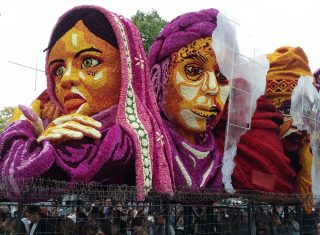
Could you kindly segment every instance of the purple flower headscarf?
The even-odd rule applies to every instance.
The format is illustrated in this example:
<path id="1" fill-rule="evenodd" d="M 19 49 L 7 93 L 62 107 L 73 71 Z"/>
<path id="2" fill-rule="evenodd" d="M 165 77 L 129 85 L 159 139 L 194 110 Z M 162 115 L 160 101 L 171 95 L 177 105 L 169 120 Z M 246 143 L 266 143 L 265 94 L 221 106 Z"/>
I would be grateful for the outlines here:
<path id="1" fill-rule="evenodd" d="M 101 12 L 110 24 L 115 35 L 120 54 L 121 72 L 121 88 L 118 105 L 102 111 L 92 117 L 101 122 L 103 126 L 101 131 L 107 133 L 104 139 L 93 141 L 89 139 L 83 139 L 77 143 L 78 148 L 62 144 L 56 146 L 45 140 L 37 143 L 35 133 L 31 124 L 24 120 L 19 120 L 8 127 L 0 137 L 0 164 L 1 174 L 5 176 L 11 175 L 12 179 L 37 178 L 46 175 L 52 176 L 52 166 L 58 166 L 59 171 L 54 174 L 63 175 L 67 173 L 73 182 L 87 182 L 93 180 L 104 183 L 105 165 L 111 166 L 108 172 L 115 178 L 122 178 L 116 175 L 118 171 L 112 164 L 119 162 L 119 158 L 126 158 L 126 154 L 134 158 L 136 182 L 138 193 L 138 199 L 142 199 L 143 195 L 151 190 L 163 193 L 171 193 L 173 189 L 173 183 L 170 159 L 169 142 L 164 134 L 164 130 L 156 103 L 156 100 L 149 77 L 149 70 L 139 31 L 128 19 L 97 6 L 79 6 L 70 10 L 60 17 L 55 28 L 59 26 L 64 18 L 71 14 L 76 15 L 86 9 Z M 47 91 L 50 98 L 58 107 L 62 108 L 55 94 L 55 84 L 50 76 L 48 58 L 49 52 L 48 50 L 46 60 Z M 116 159 L 107 159 L 107 156 L 114 156 L 116 153 Z M 19 195 L 18 187 L 14 192 Z M 69 155 L 64 154 L 63 147 Z M 50 41 L 54 38 L 52 34 Z"/>
<path id="2" fill-rule="evenodd" d="M 136 153 L 136 186 L 139 191 L 143 190 L 148 191 L 153 188 L 156 192 L 172 192 L 171 178 L 169 171 L 169 166 L 167 163 L 168 152 L 165 147 L 169 141 L 161 134 L 163 130 L 155 101 L 155 97 L 148 78 L 149 74 L 145 54 L 139 32 L 135 26 L 128 20 L 122 16 L 118 15 L 100 7 L 94 6 L 81 6 L 72 9 L 61 16 L 57 24 L 67 15 L 73 12 L 86 8 L 92 8 L 99 11 L 104 14 L 114 31 L 119 49 L 121 62 L 121 91 L 116 118 L 116 123 L 124 127 L 134 141 Z M 47 55 L 46 76 L 47 74 L 48 91 L 50 98 L 60 106 L 54 92 L 54 85 L 49 72 L 48 58 L 49 52 Z M 129 117 L 133 109 L 134 121 Z"/>

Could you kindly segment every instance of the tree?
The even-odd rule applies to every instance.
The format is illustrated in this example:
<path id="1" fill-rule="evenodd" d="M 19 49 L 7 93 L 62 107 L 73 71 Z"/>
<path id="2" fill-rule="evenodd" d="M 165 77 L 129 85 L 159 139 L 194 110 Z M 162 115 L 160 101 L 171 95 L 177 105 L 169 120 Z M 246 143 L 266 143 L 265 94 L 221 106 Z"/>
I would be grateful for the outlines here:
<path id="1" fill-rule="evenodd" d="M 1 110 L 0 111 L 0 133 L 7 127 L 9 119 L 11 118 L 14 108 L 12 107 L 5 107 Z"/>
<path id="2" fill-rule="evenodd" d="M 145 51 L 147 54 L 151 45 L 154 40 L 158 35 L 161 30 L 167 22 L 166 20 L 159 16 L 159 15 L 156 10 L 153 9 L 151 12 L 146 13 L 138 10 L 135 15 L 134 14 L 131 18 L 132 21 L 140 31 Z"/>

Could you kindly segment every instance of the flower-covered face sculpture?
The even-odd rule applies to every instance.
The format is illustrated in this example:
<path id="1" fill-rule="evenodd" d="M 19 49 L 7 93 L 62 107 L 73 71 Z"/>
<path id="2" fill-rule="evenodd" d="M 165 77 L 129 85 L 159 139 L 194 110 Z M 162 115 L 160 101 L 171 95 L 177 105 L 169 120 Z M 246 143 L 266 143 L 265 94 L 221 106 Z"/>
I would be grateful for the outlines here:
<path id="1" fill-rule="evenodd" d="M 291 98 L 293 90 L 297 85 L 299 80 L 300 76 L 308 76 L 311 80 L 313 77 L 312 73 L 308 64 L 308 59 L 305 53 L 302 48 L 298 47 L 294 48 L 294 47 L 285 46 L 279 48 L 274 52 L 267 55 L 267 57 L 270 63 L 270 67 L 267 76 L 267 84 L 266 88 L 265 97 L 276 107 L 279 112 L 281 112 L 284 118 L 284 122 L 280 128 L 280 137 L 283 138 L 292 134 L 298 132 L 297 128 L 292 125 L 292 117 L 290 113 L 291 105 Z"/>
<path id="2" fill-rule="evenodd" d="M 166 93 L 162 109 L 168 119 L 175 124 L 179 126 L 181 132 L 193 134 L 199 134 L 205 132 L 207 127 L 207 122 L 210 118 L 216 124 L 220 117 L 229 94 L 229 89 L 228 81 L 219 71 L 218 64 L 211 46 L 212 42 L 211 37 L 205 37 L 194 41 L 171 55 L 168 76 L 168 82 L 166 88 Z"/>
<path id="3" fill-rule="evenodd" d="M 66 114 L 78 113 L 90 116 L 95 114 L 114 105 L 118 104 L 120 92 L 120 60 L 119 51 L 109 43 L 91 33 L 81 20 L 58 40 L 51 50 L 49 55 L 50 75 L 54 80 L 55 86 L 55 93 L 58 100 L 62 106 Z"/>

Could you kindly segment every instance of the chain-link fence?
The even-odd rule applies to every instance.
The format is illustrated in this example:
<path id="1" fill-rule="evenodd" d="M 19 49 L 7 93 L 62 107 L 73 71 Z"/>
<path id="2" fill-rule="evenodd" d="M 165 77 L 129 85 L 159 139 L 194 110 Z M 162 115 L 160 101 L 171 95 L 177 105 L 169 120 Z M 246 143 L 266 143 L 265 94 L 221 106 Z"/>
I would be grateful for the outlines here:
<path id="1" fill-rule="evenodd" d="M 313 207 L 312 213 L 306 213 L 302 206 L 304 202 L 310 200 L 310 196 L 302 195 L 292 195 L 247 191 L 240 191 L 232 195 L 221 191 L 205 189 L 195 192 L 181 188 L 177 189 L 174 194 L 167 195 L 151 192 L 145 196 L 144 201 L 136 201 L 136 187 L 126 186 L 105 186 L 93 183 L 76 184 L 40 179 L 17 180 L 9 178 L 1 178 L 0 189 L 0 234 L 36 234 L 40 235 L 67 234 L 87 235 L 96 234 L 122 234 L 126 235 L 149 234 L 153 235 L 164 234 L 287 234 L 318 234 L 317 226 L 320 221 L 320 211 L 317 207 Z"/>

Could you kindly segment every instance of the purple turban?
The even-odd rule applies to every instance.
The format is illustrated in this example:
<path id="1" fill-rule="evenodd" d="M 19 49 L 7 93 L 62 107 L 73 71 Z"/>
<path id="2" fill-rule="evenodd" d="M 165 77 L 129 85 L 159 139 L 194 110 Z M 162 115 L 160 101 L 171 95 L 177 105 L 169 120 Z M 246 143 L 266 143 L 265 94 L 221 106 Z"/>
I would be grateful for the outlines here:
<path id="1" fill-rule="evenodd" d="M 212 36 L 212 33 L 216 27 L 216 25 L 218 10 L 214 9 L 208 9 L 197 12 L 190 12 L 182 15 L 174 19 L 169 23 L 165 26 L 150 48 L 148 55 L 148 61 L 151 69 L 154 64 L 156 64 L 160 62 L 181 48 L 200 38 Z"/>
<path id="2" fill-rule="evenodd" d="M 150 48 L 148 55 L 148 61 L 151 71 L 153 85 L 157 96 L 157 101 L 161 109 L 164 93 L 164 87 L 167 82 L 167 71 L 169 63 L 169 59 L 170 55 L 194 41 L 201 38 L 207 37 L 211 37 L 212 33 L 215 29 L 217 24 L 217 15 L 219 11 L 212 8 L 213 9 L 208 9 L 197 12 L 190 12 L 177 17 L 165 26 Z"/>
<path id="3" fill-rule="evenodd" d="M 149 51 L 148 58 L 148 62 L 151 69 L 151 74 L 153 87 L 157 96 L 157 102 L 161 110 L 163 110 L 163 102 L 165 96 L 171 96 L 166 93 L 167 80 L 170 78 L 169 69 L 171 55 L 196 40 L 202 38 L 211 37 L 214 30 L 216 30 L 218 10 L 214 9 L 208 9 L 197 12 L 192 12 L 184 14 L 176 18 L 166 25 L 152 45 Z M 202 187 L 214 188 L 215 189 L 222 187 L 222 176 L 221 172 L 222 156 L 216 147 L 212 133 L 208 130 L 206 140 L 200 144 L 193 144 L 189 146 L 192 150 L 186 147 L 187 140 L 177 132 L 175 128 L 172 128 L 171 123 L 164 120 L 164 124 L 171 143 L 170 150 L 171 152 L 175 186 L 187 186 L 192 188 L 192 191 Z M 197 159 L 197 158 L 194 151 L 209 154 L 203 159 Z M 211 164 L 216 167 L 210 168 L 206 168 Z M 182 164 L 184 169 L 181 168 L 180 164 Z M 208 177 L 205 181 L 203 177 Z M 196 159 L 194 162 L 189 160 Z"/>

